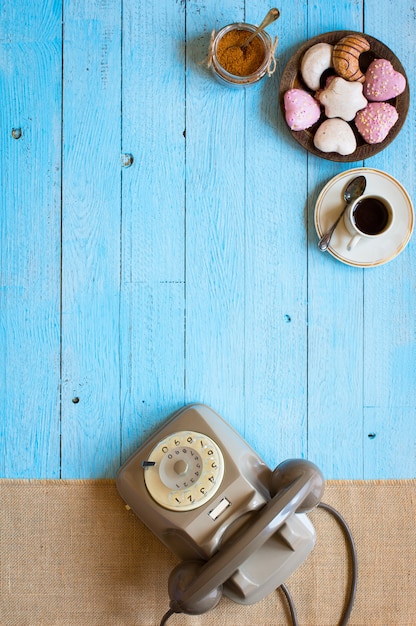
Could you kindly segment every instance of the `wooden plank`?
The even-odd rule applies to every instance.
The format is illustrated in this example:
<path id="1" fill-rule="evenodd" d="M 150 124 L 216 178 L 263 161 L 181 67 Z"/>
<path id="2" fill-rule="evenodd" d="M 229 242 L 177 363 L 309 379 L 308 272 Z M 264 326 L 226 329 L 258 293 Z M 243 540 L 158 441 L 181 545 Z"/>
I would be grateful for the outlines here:
<path id="1" fill-rule="evenodd" d="M 362 360 L 364 336 L 363 331 L 363 270 L 345 265 L 317 249 L 317 237 L 314 225 L 314 207 L 319 193 L 326 182 L 342 171 L 362 165 L 360 162 L 349 164 L 338 163 L 308 155 L 308 185 L 309 189 L 308 226 L 308 457 L 319 465 L 327 478 L 361 478 L 363 474 L 363 364 Z M 345 29 L 362 31 L 362 1 L 353 5 L 349 3 L 338 3 L 329 9 L 329 4 L 310 7 L 308 18 L 309 36 L 316 36 L 322 33 Z"/>
<path id="2" fill-rule="evenodd" d="M 119 464 L 120 452 L 119 320 L 120 300 L 120 168 L 120 117 L 121 103 L 120 0 L 109 0 L 103 3 L 65 2 L 64 59 L 63 229 L 62 254 L 63 261 L 62 320 L 62 477 L 111 477 Z"/>
<path id="3" fill-rule="evenodd" d="M 1 359 L 0 438 L 0 475 L 21 478 L 59 477 L 60 466 L 59 451 L 60 429 L 59 417 L 60 339 L 60 258 L 61 74 L 61 2 L 47 1 L 35 4 L 23 1 L 3 4 L 0 29 L 0 116 L 2 132 L 0 137 L 1 251 L 0 349 Z"/>
<path id="4" fill-rule="evenodd" d="M 184 4 L 167 1 L 156 3 L 123 2 L 123 35 L 122 118 L 123 154 L 132 154 L 133 164 L 122 171 L 122 272 L 121 339 L 122 451 L 123 459 L 175 410 L 184 404 L 184 337 L 185 281 L 184 270 L 185 224 L 185 10 Z"/>
<path id="5" fill-rule="evenodd" d="M 260 87 L 246 94 L 245 163 L 245 194 L 246 198 L 245 217 L 246 262 L 245 273 L 245 373 L 246 437 L 272 468 L 286 458 L 305 456 L 307 448 L 307 256 L 305 216 L 307 197 L 307 154 L 290 136 L 284 119 L 279 110 L 279 86 L 281 75 L 299 41 L 305 40 L 307 25 L 307 6 L 302 9 L 292 3 L 284 2 L 278 5 L 281 12 L 280 20 L 268 29 L 271 36 L 278 35 L 277 66 L 274 76 L 265 79 Z M 250 11 L 253 21 L 259 21 L 270 5 L 265 2 L 260 5 L 251 3 Z"/>
<path id="6" fill-rule="evenodd" d="M 134 450 L 150 436 L 155 429 L 167 419 L 172 412 L 182 407 L 184 403 L 184 352 L 183 331 L 184 309 L 184 283 L 169 284 L 140 282 L 123 285 L 123 321 L 125 325 L 122 347 L 122 409 L 121 416 L 122 450 L 121 461 L 125 460 Z"/>
<path id="7" fill-rule="evenodd" d="M 209 404 L 240 432 L 244 434 L 244 375 L 245 307 L 244 303 L 245 259 L 245 92 L 238 90 L 232 90 L 216 81 L 207 66 L 200 63 L 207 57 L 211 32 L 231 23 L 245 19 L 242 4 L 229 0 L 224 2 L 213 2 L 206 6 L 203 17 L 197 5 L 187 7 L 187 36 L 186 127 L 186 402 L 199 401 Z"/>
<path id="8" fill-rule="evenodd" d="M 416 329 L 414 312 L 416 308 L 415 276 L 416 270 L 415 241 L 414 236 L 400 256 L 374 271 L 364 273 L 364 331 L 365 335 L 364 370 L 364 418 L 366 450 L 364 477 L 375 477 L 402 478 L 414 476 L 416 471 L 415 431 L 416 389 Z M 376 1 L 366 0 L 364 17 L 367 30 L 389 47 L 404 64 L 408 77 L 415 76 L 416 66 L 414 55 L 408 53 L 416 34 L 413 4 L 407 0 L 400 0 L 400 20 L 394 20 L 384 11 L 380 12 Z M 369 161 L 368 165 L 391 174 L 405 187 L 414 201 L 416 191 L 414 158 L 416 118 L 414 105 L 412 100 L 410 109 L 405 123 L 398 137 L 383 151 Z"/>

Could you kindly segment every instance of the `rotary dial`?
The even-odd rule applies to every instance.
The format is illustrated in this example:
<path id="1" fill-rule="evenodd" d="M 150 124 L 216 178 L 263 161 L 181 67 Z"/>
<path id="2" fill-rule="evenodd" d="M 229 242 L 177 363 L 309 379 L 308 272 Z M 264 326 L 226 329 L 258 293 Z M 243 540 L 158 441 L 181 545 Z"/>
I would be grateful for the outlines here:
<path id="1" fill-rule="evenodd" d="M 206 503 L 217 491 L 222 481 L 224 470 L 224 460 L 220 449 L 212 439 L 205 435 L 191 431 L 180 431 L 165 438 L 158 443 L 149 455 L 148 460 L 143 462 L 145 484 L 150 494 L 157 503 L 167 509 L 186 511 L 194 509 Z"/>

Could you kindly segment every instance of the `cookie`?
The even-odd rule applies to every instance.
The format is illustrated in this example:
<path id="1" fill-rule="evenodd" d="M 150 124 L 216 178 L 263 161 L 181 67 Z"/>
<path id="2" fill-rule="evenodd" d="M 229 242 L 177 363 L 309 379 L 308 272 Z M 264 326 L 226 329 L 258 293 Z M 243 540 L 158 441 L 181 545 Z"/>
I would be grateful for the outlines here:
<path id="1" fill-rule="evenodd" d="M 326 87 L 316 96 L 324 107 L 325 111 L 325 115 L 329 118 L 333 118 L 337 117 L 347 121 L 352 121 L 358 111 L 362 109 L 367 105 L 367 101 L 363 94 L 363 85 L 359 82 L 351 82 L 339 77 L 335 77 L 328 81 Z"/>
<path id="2" fill-rule="evenodd" d="M 291 130 L 298 131 L 304 130 L 317 122 L 321 114 L 321 110 L 317 101 L 307 92 L 301 89 L 293 88 L 284 93 L 284 98 L 285 118 L 288 125 Z"/>
<path id="3" fill-rule="evenodd" d="M 403 93 L 406 87 L 406 79 L 402 74 L 394 69 L 390 61 L 383 59 L 375 59 L 369 66 L 365 75 L 364 90 L 364 95 L 368 100 L 382 102 L 394 98 Z"/>
<path id="4" fill-rule="evenodd" d="M 345 156 L 353 153 L 357 147 L 355 135 L 350 126 L 346 121 L 338 118 L 332 118 L 324 121 L 318 128 L 314 137 L 314 144 L 317 149 L 325 153 L 332 152 L 336 152 Z"/>
<path id="5" fill-rule="evenodd" d="M 335 44 L 333 52 L 333 63 L 335 71 L 342 77 L 349 81 L 356 81 L 364 83 L 365 77 L 360 68 L 359 63 L 359 58 L 362 53 L 370 49 L 370 44 L 362 35 L 347 35 Z"/>
<path id="6" fill-rule="evenodd" d="M 381 143 L 386 137 L 391 129 L 397 121 L 399 116 L 395 107 L 385 102 L 370 102 L 366 108 L 358 112 L 355 118 L 355 124 L 358 131 L 365 141 L 370 144 Z"/>
<path id="7" fill-rule="evenodd" d="M 302 59 L 301 66 L 301 74 L 305 83 L 311 90 L 316 91 L 320 88 L 320 78 L 325 71 L 333 67 L 332 58 L 333 46 L 327 43 L 322 42 L 311 46 L 305 53 Z"/>

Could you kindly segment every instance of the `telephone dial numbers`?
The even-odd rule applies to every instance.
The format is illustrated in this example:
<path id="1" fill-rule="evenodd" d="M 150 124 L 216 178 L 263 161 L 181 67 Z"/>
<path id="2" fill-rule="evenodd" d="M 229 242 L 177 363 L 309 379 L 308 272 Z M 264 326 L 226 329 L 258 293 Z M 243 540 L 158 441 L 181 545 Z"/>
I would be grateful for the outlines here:
<path id="1" fill-rule="evenodd" d="M 156 502 L 165 508 L 172 510 L 190 511 L 204 504 L 215 494 L 221 483 L 224 472 L 224 460 L 220 449 L 212 439 L 205 435 L 191 431 L 181 431 L 167 437 L 160 441 L 151 452 L 147 461 L 143 462 L 145 484 L 150 494 Z"/>

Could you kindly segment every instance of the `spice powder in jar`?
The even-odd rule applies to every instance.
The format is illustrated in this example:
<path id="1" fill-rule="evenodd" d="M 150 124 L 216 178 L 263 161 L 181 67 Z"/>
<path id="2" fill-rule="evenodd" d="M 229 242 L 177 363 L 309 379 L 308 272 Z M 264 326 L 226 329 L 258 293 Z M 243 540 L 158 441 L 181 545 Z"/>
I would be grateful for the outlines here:
<path id="1" fill-rule="evenodd" d="M 217 58 L 222 67 L 230 74 L 237 76 L 248 76 L 255 73 L 262 64 L 265 58 L 265 51 L 264 44 L 261 39 L 257 36 L 244 48 L 239 47 L 247 40 L 249 33 L 245 30 L 239 30 L 235 29 L 228 32 L 219 40 L 217 48 Z"/>

